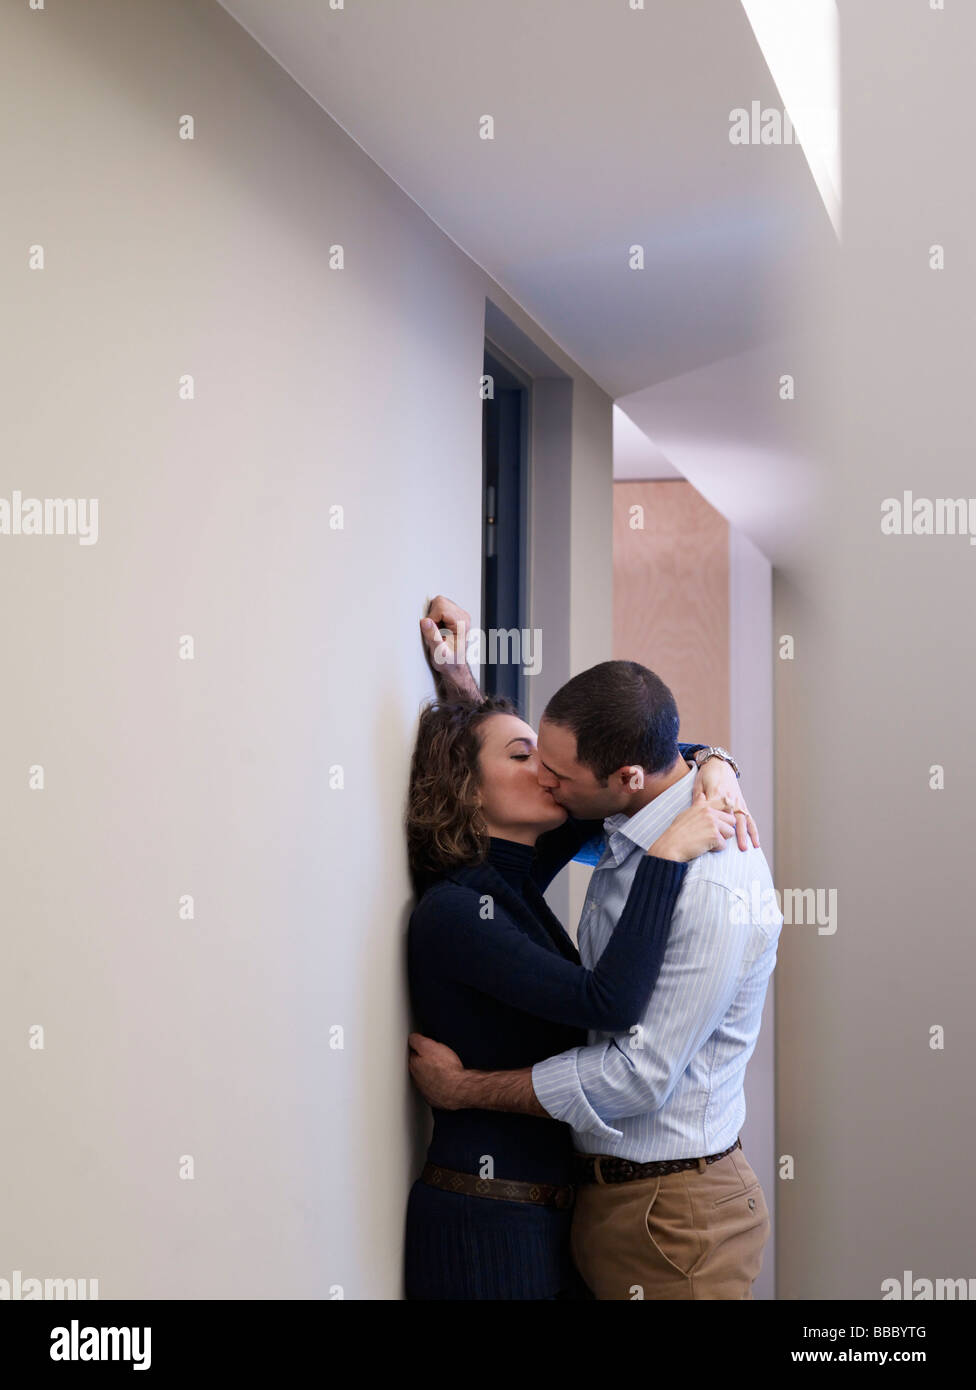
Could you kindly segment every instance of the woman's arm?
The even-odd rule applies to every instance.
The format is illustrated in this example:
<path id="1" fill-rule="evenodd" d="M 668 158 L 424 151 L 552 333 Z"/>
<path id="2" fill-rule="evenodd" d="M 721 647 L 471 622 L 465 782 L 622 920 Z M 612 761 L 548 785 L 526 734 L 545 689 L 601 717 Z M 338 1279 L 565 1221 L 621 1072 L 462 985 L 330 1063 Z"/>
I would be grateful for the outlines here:
<path id="1" fill-rule="evenodd" d="M 413 951 L 429 952 L 438 969 L 448 971 L 456 980 L 535 1016 L 576 1027 L 616 1031 L 629 1027 L 642 1013 L 660 970 L 673 908 L 685 876 L 687 863 L 643 855 L 623 912 L 609 944 L 592 972 L 533 942 L 495 901 L 493 919 L 482 920 L 482 901 L 468 889 L 446 884 L 430 893 L 416 911 L 411 927 Z"/>

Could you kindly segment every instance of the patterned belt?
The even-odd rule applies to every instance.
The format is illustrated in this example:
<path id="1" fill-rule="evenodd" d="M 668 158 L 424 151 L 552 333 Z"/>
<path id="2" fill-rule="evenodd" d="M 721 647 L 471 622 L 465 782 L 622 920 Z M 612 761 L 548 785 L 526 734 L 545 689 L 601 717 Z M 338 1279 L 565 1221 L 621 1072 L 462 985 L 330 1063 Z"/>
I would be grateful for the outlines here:
<path id="1" fill-rule="evenodd" d="M 503 1200 L 526 1202 L 563 1209 L 572 1206 L 575 1195 L 573 1186 L 558 1186 L 520 1181 L 481 1178 L 473 1174 L 459 1172 L 427 1163 L 421 1174 L 421 1181 L 436 1188 L 460 1194 Z"/>
<path id="2" fill-rule="evenodd" d="M 734 1144 L 722 1152 L 700 1158 L 642 1163 L 637 1163 L 621 1157 L 606 1155 L 597 1156 L 576 1154 L 576 1182 L 581 1183 L 594 1183 L 598 1181 L 597 1168 L 599 1164 L 599 1178 L 606 1183 L 617 1183 L 652 1178 L 709 1165 L 742 1147 L 738 1137 Z"/>

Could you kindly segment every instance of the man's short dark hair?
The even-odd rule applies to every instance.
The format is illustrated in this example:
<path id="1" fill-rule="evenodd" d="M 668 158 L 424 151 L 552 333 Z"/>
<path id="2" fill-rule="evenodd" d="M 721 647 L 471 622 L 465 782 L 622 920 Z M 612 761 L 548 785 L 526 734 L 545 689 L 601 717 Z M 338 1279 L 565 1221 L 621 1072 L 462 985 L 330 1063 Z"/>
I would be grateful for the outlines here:
<path id="1" fill-rule="evenodd" d="M 669 769 L 679 756 L 678 742 L 679 716 L 672 692 L 651 670 L 633 661 L 616 660 L 600 663 L 575 676 L 558 690 L 544 710 L 543 718 L 576 734 L 577 757 L 602 783 L 621 766 L 640 765 L 649 776 Z"/>

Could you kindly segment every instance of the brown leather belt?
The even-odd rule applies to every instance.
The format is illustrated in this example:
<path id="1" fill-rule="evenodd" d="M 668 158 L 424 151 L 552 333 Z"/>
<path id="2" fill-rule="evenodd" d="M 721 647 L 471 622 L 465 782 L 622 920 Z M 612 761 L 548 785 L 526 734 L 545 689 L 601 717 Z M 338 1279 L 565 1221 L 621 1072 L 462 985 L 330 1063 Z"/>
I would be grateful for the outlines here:
<path id="1" fill-rule="evenodd" d="M 526 1202 L 563 1209 L 572 1206 L 575 1195 L 573 1186 L 558 1186 L 500 1179 L 488 1179 L 426 1163 L 421 1174 L 421 1181 L 436 1188 L 460 1194 L 503 1200 Z"/>
<path id="2" fill-rule="evenodd" d="M 741 1141 L 737 1138 L 734 1144 L 722 1152 L 700 1158 L 642 1163 L 637 1163 L 621 1157 L 606 1155 L 575 1155 L 577 1183 L 594 1183 L 602 1179 L 603 1183 L 617 1183 L 652 1178 L 697 1168 L 702 1172 L 704 1168 L 741 1147 Z"/>

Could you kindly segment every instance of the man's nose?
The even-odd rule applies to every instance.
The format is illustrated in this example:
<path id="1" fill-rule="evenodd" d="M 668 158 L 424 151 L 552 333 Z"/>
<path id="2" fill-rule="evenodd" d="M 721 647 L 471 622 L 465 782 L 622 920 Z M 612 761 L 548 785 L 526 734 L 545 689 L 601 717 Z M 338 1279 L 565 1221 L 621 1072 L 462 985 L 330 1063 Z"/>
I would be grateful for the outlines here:
<path id="1" fill-rule="evenodd" d="M 545 767 L 540 764 L 537 771 L 537 778 L 540 785 L 546 788 L 552 788 L 558 785 L 558 779 L 553 776 Z"/>

